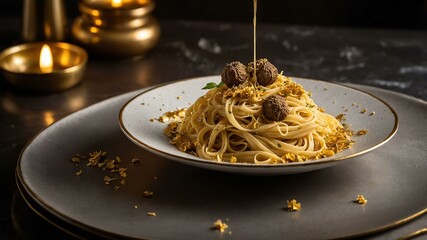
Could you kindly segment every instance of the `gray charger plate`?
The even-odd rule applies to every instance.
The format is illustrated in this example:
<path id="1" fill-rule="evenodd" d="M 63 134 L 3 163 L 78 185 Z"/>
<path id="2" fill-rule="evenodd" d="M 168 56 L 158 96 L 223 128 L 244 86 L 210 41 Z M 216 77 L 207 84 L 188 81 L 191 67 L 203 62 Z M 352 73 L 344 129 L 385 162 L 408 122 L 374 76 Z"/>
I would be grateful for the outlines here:
<path id="1" fill-rule="evenodd" d="M 274 177 L 253 177 L 220 173 L 178 164 L 142 150 L 129 141 L 122 133 L 117 122 L 117 115 L 120 108 L 126 101 L 139 92 L 133 92 L 110 99 L 75 113 L 59 121 L 36 136 L 23 150 L 17 166 L 17 175 L 26 193 L 38 204 L 52 214 L 70 224 L 96 234 L 117 237 L 155 239 L 210 239 L 219 237 L 233 239 L 281 239 L 287 237 L 295 239 L 317 239 L 359 236 L 392 228 L 427 212 L 427 176 L 426 147 L 427 131 L 423 126 L 427 117 L 427 104 L 416 99 L 395 93 L 365 86 L 351 85 L 374 94 L 389 103 L 398 113 L 401 121 L 400 129 L 394 138 L 382 147 L 339 166 L 298 175 Z M 128 175 L 125 186 L 116 191 L 103 183 L 103 176 L 107 174 L 100 169 L 86 168 L 81 176 L 74 175 L 79 169 L 69 160 L 77 153 L 83 154 L 101 149 L 108 152 L 110 156 L 119 155 L 128 169 Z M 293 198 L 302 203 L 302 210 L 298 212 L 285 211 L 286 201 Z M 210 228 L 217 219 L 228 220 L 229 229 L 223 233 Z M 352 202 L 358 194 L 362 194 L 369 200 L 365 206 Z M 139 166 L 131 165 L 130 160 L 136 157 L 142 159 Z M 154 191 L 152 198 L 143 198 L 144 190 Z M 156 212 L 156 217 L 146 216 L 149 211 Z"/>

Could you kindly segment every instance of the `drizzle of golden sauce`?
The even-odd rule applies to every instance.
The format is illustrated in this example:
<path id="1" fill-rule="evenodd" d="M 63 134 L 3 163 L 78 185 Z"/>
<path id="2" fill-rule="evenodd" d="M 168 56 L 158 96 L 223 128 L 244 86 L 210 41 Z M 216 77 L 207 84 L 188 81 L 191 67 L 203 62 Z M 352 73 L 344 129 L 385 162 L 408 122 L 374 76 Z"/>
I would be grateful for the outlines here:
<path id="1" fill-rule="evenodd" d="M 257 6 L 257 0 L 253 0 L 254 8 L 253 25 L 253 54 L 254 60 L 253 58 L 254 71 L 253 80 L 256 84 L 257 79 L 256 68 L 256 24 Z"/>

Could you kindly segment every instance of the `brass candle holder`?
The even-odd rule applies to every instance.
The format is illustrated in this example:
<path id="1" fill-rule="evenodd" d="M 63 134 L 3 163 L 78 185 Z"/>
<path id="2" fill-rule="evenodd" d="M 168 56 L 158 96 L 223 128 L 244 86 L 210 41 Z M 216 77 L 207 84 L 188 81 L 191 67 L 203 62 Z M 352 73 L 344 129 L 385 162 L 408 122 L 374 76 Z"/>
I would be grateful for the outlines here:
<path id="1" fill-rule="evenodd" d="M 70 88 L 79 83 L 85 70 L 87 59 L 87 54 L 85 50 L 77 46 L 62 42 L 44 42 L 40 43 L 27 43 L 11 47 L 3 51 L 0 55 L 0 66 L 6 80 L 12 85 L 18 88 L 31 91 L 46 92 L 57 92 Z"/>
<path id="2" fill-rule="evenodd" d="M 120 57 L 118 58 L 137 56 L 145 53 L 157 43 L 160 35 L 160 27 L 156 19 L 150 14 L 154 8 L 154 1 L 150 0 L 81 0 L 79 3 L 79 9 L 82 15 L 75 19 L 72 28 L 72 33 L 75 39 L 91 51 L 99 55 L 111 57 Z"/>

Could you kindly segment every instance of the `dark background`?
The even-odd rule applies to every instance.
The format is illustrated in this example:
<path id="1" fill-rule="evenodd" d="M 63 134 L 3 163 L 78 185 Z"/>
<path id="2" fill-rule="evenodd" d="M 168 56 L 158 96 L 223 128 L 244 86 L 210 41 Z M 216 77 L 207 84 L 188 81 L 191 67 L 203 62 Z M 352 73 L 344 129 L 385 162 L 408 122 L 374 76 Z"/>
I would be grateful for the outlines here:
<path id="1" fill-rule="evenodd" d="M 258 0 L 258 21 L 266 23 L 279 23 L 307 25 L 376 28 L 427 29 L 427 0 Z M 252 18 L 252 0 L 246 0 L 165 0 L 156 0 L 155 15 L 161 20 L 172 19 L 241 22 L 250 22 Z M 21 17 L 23 0 L 0 0 L 0 16 L 5 17 Z M 78 15 L 77 0 L 65 0 L 68 17 L 73 18 Z"/>

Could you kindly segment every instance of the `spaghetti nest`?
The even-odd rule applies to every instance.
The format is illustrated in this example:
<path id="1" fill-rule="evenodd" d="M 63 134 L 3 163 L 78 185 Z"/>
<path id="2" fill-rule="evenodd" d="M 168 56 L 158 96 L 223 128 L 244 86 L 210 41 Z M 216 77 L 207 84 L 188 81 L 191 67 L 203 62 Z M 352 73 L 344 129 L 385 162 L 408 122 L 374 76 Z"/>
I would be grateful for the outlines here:
<path id="1" fill-rule="evenodd" d="M 172 138 L 172 143 L 176 145 L 181 151 L 190 152 L 202 158 L 221 162 L 267 164 L 298 162 L 332 156 L 336 153 L 351 146 L 351 131 L 343 127 L 338 119 L 324 112 L 324 110 L 316 105 L 311 97 L 311 93 L 289 78 L 279 74 L 276 80 L 268 86 L 263 86 L 247 81 L 237 86 L 229 87 L 225 85 L 209 90 L 205 95 L 201 97 L 185 111 L 185 116 L 178 121 L 171 122 L 165 130 L 165 134 Z M 279 95 L 285 97 L 289 108 L 289 112 L 283 121 L 270 121 L 263 114 L 263 101 L 271 95 Z"/>

